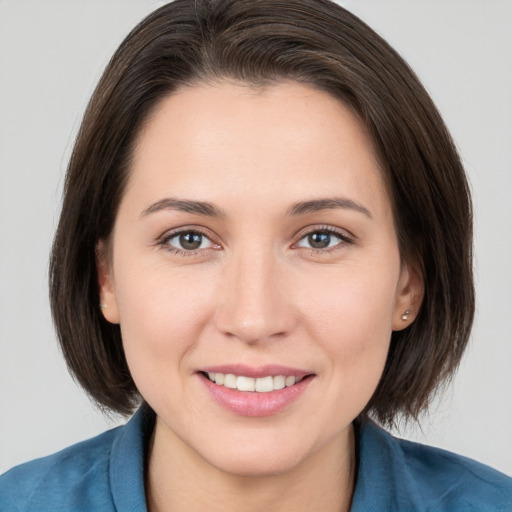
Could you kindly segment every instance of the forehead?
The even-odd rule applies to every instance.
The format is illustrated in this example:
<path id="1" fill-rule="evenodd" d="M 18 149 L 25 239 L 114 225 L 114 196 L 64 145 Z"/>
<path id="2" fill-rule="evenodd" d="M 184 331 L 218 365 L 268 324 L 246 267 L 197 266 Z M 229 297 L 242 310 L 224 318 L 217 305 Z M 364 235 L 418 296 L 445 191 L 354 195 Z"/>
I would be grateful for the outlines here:
<path id="1" fill-rule="evenodd" d="M 303 199 L 305 195 L 330 197 L 334 194 L 356 194 L 358 200 L 372 203 L 387 201 L 380 169 L 372 143 L 362 122 L 353 111 L 336 98 L 311 86 L 294 82 L 285 82 L 262 88 L 224 82 L 183 88 L 160 101 L 145 122 L 137 138 L 128 188 L 150 196 L 167 194 L 188 197 L 192 194 L 199 200 L 227 199 L 246 194 L 249 198 L 258 197 L 260 208 L 264 205 L 263 199 L 278 196 L 290 202 Z"/>

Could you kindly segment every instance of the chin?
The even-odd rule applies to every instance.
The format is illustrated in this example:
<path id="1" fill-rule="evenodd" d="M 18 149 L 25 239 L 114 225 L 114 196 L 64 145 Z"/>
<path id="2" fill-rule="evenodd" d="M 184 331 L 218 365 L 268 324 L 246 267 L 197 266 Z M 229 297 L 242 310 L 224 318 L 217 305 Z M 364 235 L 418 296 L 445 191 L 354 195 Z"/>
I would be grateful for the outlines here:
<path id="1" fill-rule="evenodd" d="M 230 475 L 242 477 L 263 477 L 274 476 L 291 472 L 298 467 L 305 458 L 302 454 L 291 453 L 287 450 L 265 450 L 260 447 L 255 450 L 239 451 L 234 451 L 228 454 L 214 454 L 208 462 L 222 472 Z"/>
<path id="2" fill-rule="evenodd" d="M 241 476 L 272 476 L 290 472 L 302 465 L 318 448 L 311 438 L 305 438 L 296 431 L 292 433 L 289 429 L 274 431 L 261 425 L 261 427 L 237 432 L 226 432 L 226 437 L 222 439 L 206 439 L 201 443 L 203 446 L 196 445 L 197 451 L 204 460 L 224 473 Z"/>

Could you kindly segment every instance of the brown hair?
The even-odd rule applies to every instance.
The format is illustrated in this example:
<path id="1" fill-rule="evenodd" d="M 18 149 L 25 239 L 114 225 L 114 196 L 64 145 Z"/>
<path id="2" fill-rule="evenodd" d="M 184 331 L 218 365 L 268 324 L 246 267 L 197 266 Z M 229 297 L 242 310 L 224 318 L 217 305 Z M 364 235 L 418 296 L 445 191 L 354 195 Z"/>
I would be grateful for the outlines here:
<path id="1" fill-rule="evenodd" d="M 105 322 L 100 310 L 95 255 L 96 242 L 110 236 L 129 172 L 134 140 L 143 121 L 158 101 L 183 85 L 226 78 L 262 86 L 287 78 L 305 82 L 330 93 L 354 109 L 366 125 L 378 151 L 391 198 L 402 259 L 420 270 L 425 284 L 424 301 L 414 323 L 403 331 L 393 332 L 387 363 L 378 387 L 364 412 L 391 424 L 399 414 L 416 419 L 437 387 L 454 373 L 467 343 L 474 313 L 474 293 L 472 275 L 472 212 L 467 180 L 452 139 L 430 98 L 404 60 L 376 33 L 355 16 L 329 0 L 177 0 L 154 11 L 127 36 L 110 61 L 90 101 L 81 126 L 67 172 L 62 211 L 53 247 L 50 268 L 50 292 L 53 315 L 62 349 L 72 374 L 99 405 L 126 415 L 141 401 L 125 360 L 119 326 Z"/>

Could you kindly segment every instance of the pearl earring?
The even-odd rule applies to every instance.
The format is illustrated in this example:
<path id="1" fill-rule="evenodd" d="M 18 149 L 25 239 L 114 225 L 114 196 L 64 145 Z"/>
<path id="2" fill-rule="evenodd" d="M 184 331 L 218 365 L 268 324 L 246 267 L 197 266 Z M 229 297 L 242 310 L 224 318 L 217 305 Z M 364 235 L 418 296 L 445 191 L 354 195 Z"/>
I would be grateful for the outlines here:
<path id="1" fill-rule="evenodd" d="M 401 316 L 401 318 L 403 321 L 407 321 L 409 318 L 410 313 L 411 315 L 411 310 L 407 309 Z"/>
<path id="2" fill-rule="evenodd" d="M 100 308 L 102 309 L 106 309 L 107 307 L 107 305 L 105 304 L 100 303 Z"/>

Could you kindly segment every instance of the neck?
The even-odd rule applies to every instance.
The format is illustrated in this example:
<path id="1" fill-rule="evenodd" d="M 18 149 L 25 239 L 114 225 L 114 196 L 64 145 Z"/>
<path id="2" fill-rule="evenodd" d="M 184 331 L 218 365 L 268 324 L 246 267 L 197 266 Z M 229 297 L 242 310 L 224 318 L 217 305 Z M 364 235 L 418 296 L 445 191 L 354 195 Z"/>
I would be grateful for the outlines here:
<path id="1" fill-rule="evenodd" d="M 284 512 L 302 510 L 320 510 L 324 512 L 349 512 L 355 482 L 355 440 L 352 426 L 335 439 L 292 468 L 279 474 L 265 475 L 237 475 L 228 473 L 210 464 L 179 439 L 169 433 L 158 417 L 149 448 L 146 489 L 149 512 L 190 512 L 207 510 L 211 512 L 229 511 L 246 512 Z"/>

